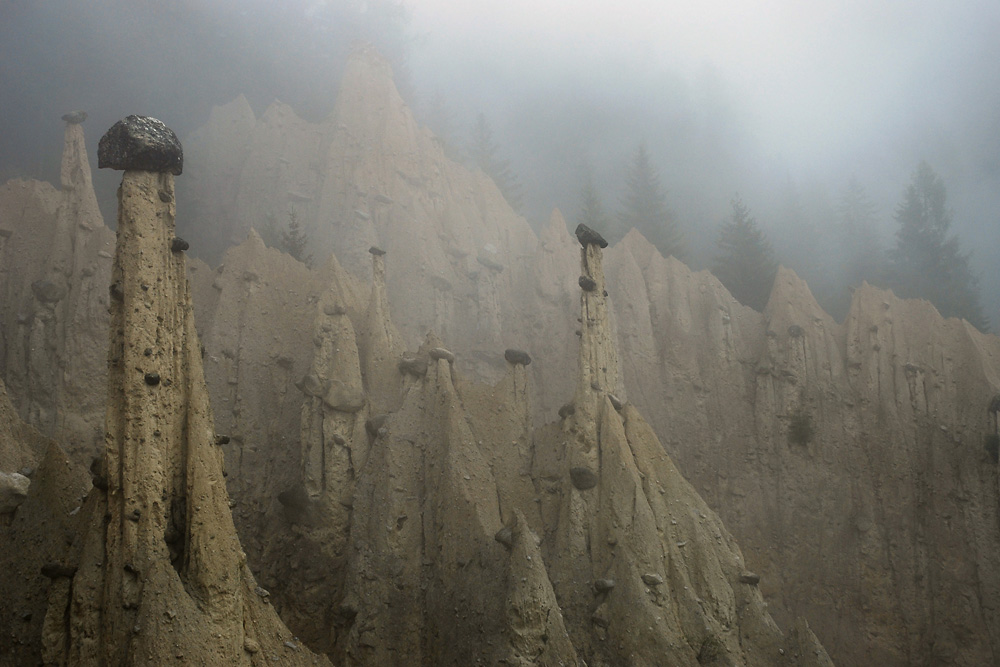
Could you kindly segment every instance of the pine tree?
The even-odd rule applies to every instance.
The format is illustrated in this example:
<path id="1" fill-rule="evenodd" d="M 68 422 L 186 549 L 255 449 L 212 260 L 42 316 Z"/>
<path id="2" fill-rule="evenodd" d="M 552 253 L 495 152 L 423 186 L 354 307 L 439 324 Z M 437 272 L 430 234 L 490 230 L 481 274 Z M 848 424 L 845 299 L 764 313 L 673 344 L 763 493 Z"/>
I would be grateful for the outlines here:
<path id="1" fill-rule="evenodd" d="M 479 113 L 468 152 L 473 165 L 480 169 L 493 180 L 509 205 L 516 211 L 520 211 L 522 203 L 521 186 L 516 174 L 511 170 L 509 161 L 499 157 L 499 148 L 493 139 L 492 129 L 483 113 Z"/>
<path id="2" fill-rule="evenodd" d="M 626 191 L 622 201 L 622 208 L 619 219 L 623 234 L 633 227 L 637 229 L 666 256 L 673 256 L 679 259 L 684 259 L 686 255 L 682 234 L 669 212 L 657 169 L 652 163 L 645 144 L 640 144 L 634 157 L 626 172 Z"/>
<path id="3" fill-rule="evenodd" d="M 591 169 L 587 166 L 584 171 L 583 182 L 580 195 L 581 200 L 579 213 L 576 217 L 576 222 L 587 226 L 603 234 L 609 234 L 610 222 L 595 185 Z"/>
<path id="4" fill-rule="evenodd" d="M 947 207 L 947 192 L 943 181 L 926 162 L 921 162 L 894 215 L 899 225 L 896 235 L 896 247 L 891 251 L 892 267 L 891 283 L 898 295 L 908 298 L 923 298 L 932 302 L 943 316 L 964 318 L 981 330 L 987 330 L 987 321 L 983 315 L 979 299 L 978 281 L 969 264 L 969 254 L 961 252 L 958 237 L 950 234 L 951 214 Z"/>
<path id="5" fill-rule="evenodd" d="M 777 265 L 772 247 L 742 199 L 737 195 L 731 200 L 732 212 L 730 217 L 721 227 L 717 243 L 720 254 L 714 259 L 713 272 L 739 302 L 761 312 L 767 304 L 777 271 Z"/>
<path id="6" fill-rule="evenodd" d="M 308 235 L 301 227 L 297 219 L 297 214 L 293 211 L 289 211 L 288 215 L 289 219 L 287 229 L 281 232 L 281 243 L 282 249 L 294 258 L 307 266 L 311 267 L 312 261 L 312 255 L 305 252 L 310 242 Z"/>

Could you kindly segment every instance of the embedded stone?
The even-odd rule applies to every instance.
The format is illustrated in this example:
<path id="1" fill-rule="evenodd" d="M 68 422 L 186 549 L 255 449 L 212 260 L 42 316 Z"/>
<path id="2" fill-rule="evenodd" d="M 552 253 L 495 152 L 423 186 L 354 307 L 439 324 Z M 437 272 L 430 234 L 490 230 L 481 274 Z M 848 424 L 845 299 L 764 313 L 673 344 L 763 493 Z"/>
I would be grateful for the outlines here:
<path id="1" fill-rule="evenodd" d="M 614 589 L 616 583 L 614 579 L 598 579 L 594 581 L 594 590 L 598 593 L 605 593 L 609 592 Z"/>
<path id="2" fill-rule="evenodd" d="M 578 283 L 582 290 L 589 292 L 592 292 L 596 289 L 597 283 L 590 277 L 581 275 L 578 280 Z"/>
<path id="3" fill-rule="evenodd" d="M 660 575 L 653 573 L 646 573 L 641 576 L 642 580 L 646 585 L 651 586 L 658 586 L 663 583 L 663 579 Z"/>
<path id="4" fill-rule="evenodd" d="M 379 430 L 385 425 L 389 415 L 385 414 L 378 414 L 367 420 L 365 425 L 367 432 L 373 437 L 377 437 Z"/>
<path id="5" fill-rule="evenodd" d="M 503 526 L 495 535 L 495 541 L 505 546 L 509 551 L 513 546 L 513 534 L 512 529 L 508 526 Z"/>
<path id="6" fill-rule="evenodd" d="M 55 303 L 66 297 L 67 293 L 66 288 L 48 280 L 43 279 L 32 282 L 31 286 L 32 292 L 37 300 L 43 303 Z"/>
<path id="7" fill-rule="evenodd" d="M 594 488 L 598 482 L 598 477 L 596 473 L 588 468 L 580 466 L 571 468 L 570 475 L 573 486 L 579 490 L 588 490 Z"/>
<path id="8" fill-rule="evenodd" d="M 558 414 L 561 419 L 565 419 L 571 415 L 575 414 L 575 407 L 572 403 L 568 403 L 559 408 Z"/>
<path id="9" fill-rule="evenodd" d="M 494 254 L 482 250 L 477 257 L 477 262 L 489 269 L 498 273 L 504 271 L 504 266 L 497 261 Z"/>
<path id="10" fill-rule="evenodd" d="M 740 583 L 751 585 L 757 585 L 760 580 L 760 575 L 747 571 L 742 573 L 739 578 Z"/>
<path id="11" fill-rule="evenodd" d="M 371 246 L 368 252 L 375 256 L 384 256 L 386 253 L 386 251 L 376 246 Z"/>
<path id="12" fill-rule="evenodd" d="M 589 227 L 581 223 L 576 228 L 575 233 L 579 241 L 584 248 L 588 245 L 597 245 L 601 248 L 606 248 L 608 245 L 607 241 L 597 232 Z"/>
<path id="13" fill-rule="evenodd" d="M 62 577 L 71 578 L 75 575 L 77 568 L 54 562 L 50 562 L 43 565 L 40 569 L 40 573 L 44 576 L 50 579 L 54 579 Z"/>
<path id="14" fill-rule="evenodd" d="M 612 405 L 616 411 L 621 411 L 623 407 L 622 401 L 613 394 L 608 393 L 608 398 Z"/>
<path id="15" fill-rule="evenodd" d="M 525 366 L 529 365 L 531 362 L 531 356 L 525 351 L 514 349 L 507 349 L 504 354 L 505 360 L 513 364 L 519 364 Z"/>
<path id="16" fill-rule="evenodd" d="M 325 383 L 314 373 L 309 373 L 302 378 L 295 386 L 301 391 L 309 396 L 318 397 L 324 396 L 327 390 Z"/>
<path id="17" fill-rule="evenodd" d="M 429 356 L 435 360 L 445 359 L 450 363 L 454 362 L 455 358 L 454 354 L 445 348 L 436 347 L 429 350 Z"/>
<path id="18" fill-rule="evenodd" d="M 149 373 L 145 373 L 144 378 L 145 383 L 150 386 L 155 386 L 159 384 L 161 380 L 159 374 L 155 372 L 151 372 Z"/>
<path id="19" fill-rule="evenodd" d="M 802 327 L 794 324 L 789 326 L 787 331 L 789 336 L 795 338 L 801 337 L 804 335 L 804 331 Z"/>
<path id="20" fill-rule="evenodd" d="M 179 237 L 175 237 L 172 241 L 171 246 L 171 251 L 176 253 L 185 251 L 189 249 L 190 245 L 187 241 Z"/>
<path id="21" fill-rule="evenodd" d="M 399 362 L 398 367 L 401 373 L 411 375 L 418 378 L 426 375 L 428 364 L 426 360 L 418 357 L 403 357 Z"/>
<path id="22" fill-rule="evenodd" d="M 0 514 L 8 514 L 13 512 L 21 505 L 28 495 L 28 490 L 31 483 L 27 476 L 19 473 L 6 473 L 0 472 Z"/>
<path id="23" fill-rule="evenodd" d="M 98 167 L 119 170 L 133 170 L 166 173 L 181 175 L 183 164 L 183 153 L 181 145 L 175 133 L 160 120 L 144 116 L 131 115 L 114 124 L 101 139 L 98 146 Z"/>

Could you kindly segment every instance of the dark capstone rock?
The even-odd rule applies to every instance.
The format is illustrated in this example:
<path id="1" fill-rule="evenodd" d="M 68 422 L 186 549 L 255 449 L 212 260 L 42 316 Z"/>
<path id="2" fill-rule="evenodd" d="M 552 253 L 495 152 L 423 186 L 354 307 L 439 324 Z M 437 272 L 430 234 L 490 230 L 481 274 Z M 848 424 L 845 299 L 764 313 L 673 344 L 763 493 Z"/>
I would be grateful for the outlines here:
<path id="1" fill-rule="evenodd" d="M 513 534 L 512 529 L 508 526 L 503 526 L 495 535 L 495 540 L 499 543 L 505 546 L 508 550 L 512 549 L 513 543 Z"/>
<path id="2" fill-rule="evenodd" d="M 570 471 L 570 475 L 573 486 L 579 490 L 588 490 L 594 488 L 598 482 L 598 475 L 587 467 L 573 467 Z"/>
<path id="3" fill-rule="evenodd" d="M 454 354 L 445 348 L 436 347 L 429 350 L 429 355 L 431 359 L 438 360 L 442 359 L 446 360 L 450 363 L 454 362 L 455 358 Z"/>
<path id="4" fill-rule="evenodd" d="M 608 245 L 607 241 L 596 231 L 581 223 L 576 228 L 575 233 L 579 241 L 584 248 L 588 245 L 592 244 L 597 245 L 602 248 L 606 248 Z"/>
<path id="5" fill-rule="evenodd" d="M 155 372 L 151 372 L 149 373 L 145 373 L 144 378 L 146 384 L 150 386 L 154 386 L 159 384 L 161 380 L 159 374 Z"/>
<path id="6" fill-rule="evenodd" d="M 750 572 L 745 572 L 741 574 L 739 579 L 740 583 L 752 585 L 757 585 L 760 580 L 760 576 L 754 573 Z"/>
<path id="7" fill-rule="evenodd" d="M 172 241 L 171 246 L 171 251 L 176 253 L 185 251 L 189 249 L 190 245 L 187 241 L 179 237 L 175 237 Z"/>
<path id="8" fill-rule="evenodd" d="M 559 410 L 558 414 L 560 418 L 565 419 L 571 415 L 575 414 L 575 406 L 571 403 L 564 404 Z"/>
<path id="9" fill-rule="evenodd" d="M 515 349 L 507 349 L 504 354 L 506 361 L 507 361 L 513 364 L 520 364 L 526 366 L 531 363 L 531 357 L 527 352 Z"/>
<path id="10" fill-rule="evenodd" d="M 649 586 L 658 586 L 663 583 L 663 579 L 660 575 L 653 573 L 646 573 L 641 576 L 642 581 Z"/>
<path id="11" fill-rule="evenodd" d="M 76 110 L 63 115 L 60 119 L 70 124 L 80 124 L 84 122 L 88 116 L 87 112 L 80 110 Z"/>
<path id="12" fill-rule="evenodd" d="M 581 275 L 578 280 L 578 284 L 584 291 L 591 292 L 595 290 L 597 285 L 595 281 L 590 277 Z"/>
<path id="13" fill-rule="evenodd" d="M 379 431 L 385 424 L 388 418 L 388 414 L 378 414 L 367 420 L 365 426 L 367 431 L 372 437 L 376 437 Z"/>
<path id="14" fill-rule="evenodd" d="M 228 444 L 232 441 L 229 435 L 216 435 L 215 442 L 216 445 L 221 446 Z"/>
<path id="15" fill-rule="evenodd" d="M 131 115 L 123 120 L 115 123 L 99 141 L 98 152 L 98 168 L 109 168 L 117 170 L 133 170 L 181 174 L 183 165 L 183 154 L 181 145 L 175 133 L 161 121 L 151 117 Z"/>
<path id="16" fill-rule="evenodd" d="M 51 562 L 43 565 L 40 570 L 41 574 L 46 577 L 52 579 L 63 577 L 72 578 L 75 574 L 78 568 L 65 565 L 59 563 Z"/>
<path id="17" fill-rule="evenodd" d="M 614 579 L 598 579 L 594 581 L 594 590 L 598 593 L 605 593 L 610 591 L 615 588 L 616 583 Z"/>
<path id="18" fill-rule="evenodd" d="M 165 190 L 158 190 L 158 196 L 161 202 L 168 203 L 172 201 L 172 197 L 171 193 Z"/>
<path id="19" fill-rule="evenodd" d="M 419 378 L 426 375 L 428 364 L 426 360 L 415 357 L 403 357 L 399 362 L 398 367 L 401 373 L 411 375 Z"/>
<path id="20" fill-rule="evenodd" d="M 802 327 L 798 325 L 792 325 L 788 327 L 788 336 L 796 338 L 804 336 L 804 331 Z"/>
<path id="21" fill-rule="evenodd" d="M 370 253 L 375 256 L 384 256 L 386 253 L 386 251 L 376 246 L 372 246 L 368 249 Z"/>
<path id="22" fill-rule="evenodd" d="M 31 288 L 34 295 L 37 300 L 43 303 L 55 303 L 66 297 L 67 293 L 67 289 L 48 280 L 43 279 L 35 281 L 31 284 Z"/>

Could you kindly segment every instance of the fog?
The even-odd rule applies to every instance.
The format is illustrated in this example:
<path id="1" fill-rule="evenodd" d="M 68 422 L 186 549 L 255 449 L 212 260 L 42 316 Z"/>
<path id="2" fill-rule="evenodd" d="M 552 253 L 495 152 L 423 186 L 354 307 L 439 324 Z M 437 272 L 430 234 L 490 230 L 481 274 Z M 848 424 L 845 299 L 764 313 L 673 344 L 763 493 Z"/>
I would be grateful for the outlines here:
<path id="1" fill-rule="evenodd" d="M 508 0 L 502 3 L 454 3 L 446 0 L 291 2 L 185 0 L 167 5 L 117 0 L 35 2 L 4 0 L 0 7 L 0 180 L 20 176 L 57 180 L 63 112 L 85 108 L 92 159 L 100 132 L 130 112 L 158 116 L 183 136 L 206 121 L 211 108 L 244 92 L 259 114 L 275 97 L 292 105 L 304 118 L 319 119 L 331 110 L 341 66 L 355 39 L 371 40 L 395 62 L 400 87 L 416 113 L 461 154 L 479 112 L 487 116 L 500 149 L 523 185 L 523 213 L 537 228 L 557 206 L 571 221 L 577 213 L 583 169 L 592 169 L 606 208 L 614 214 L 621 196 L 623 171 L 640 143 L 645 143 L 660 173 L 669 206 L 689 241 L 693 266 L 709 267 L 718 227 L 738 191 L 772 241 L 781 260 L 806 275 L 812 287 L 837 268 L 836 252 L 825 249 L 840 193 L 854 176 L 878 205 L 879 235 L 887 249 L 893 242 L 895 208 L 918 163 L 925 159 L 945 181 L 956 233 L 979 275 L 984 312 L 995 324 L 1000 320 L 1000 224 L 1000 5 L 994 2 L 900 1 L 803 3 L 789 0 L 684 3 Z M 107 218 L 118 175 L 94 174 Z"/>

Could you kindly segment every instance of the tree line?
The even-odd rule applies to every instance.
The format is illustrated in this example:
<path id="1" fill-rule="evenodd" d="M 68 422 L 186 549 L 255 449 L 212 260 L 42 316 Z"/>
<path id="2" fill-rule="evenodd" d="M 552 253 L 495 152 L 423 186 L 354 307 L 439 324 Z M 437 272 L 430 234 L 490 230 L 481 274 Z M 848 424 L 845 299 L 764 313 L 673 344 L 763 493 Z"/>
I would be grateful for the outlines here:
<path id="1" fill-rule="evenodd" d="M 877 233 L 878 210 L 861 183 L 852 178 L 840 194 L 833 233 L 839 248 L 810 248 L 813 257 L 826 252 L 842 257 L 836 281 L 838 290 L 843 293 L 864 283 L 892 289 L 899 297 L 927 299 L 946 317 L 963 318 L 984 332 L 990 323 L 983 313 L 977 277 L 970 264 L 970 253 L 962 250 L 958 236 L 950 232 L 952 213 L 948 207 L 946 185 L 927 162 L 919 163 L 894 212 L 895 245 L 882 248 Z M 609 238 L 617 240 L 634 227 L 665 255 L 687 260 L 688 252 L 682 230 L 670 212 L 661 178 L 644 144 L 639 146 L 624 171 L 624 191 L 616 216 L 606 212 L 588 169 L 583 176 L 576 221 L 607 232 Z M 739 194 L 732 196 L 729 215 L 718 224 L 713 256 L 709 268 L 739 302 L 761 312 L 767 304 L 781 257 L 774 250 L 771 241 Z M 845 299 L 826 294 L 829 303 L 820 303 L 835 315 L 845 315 Z"/>

